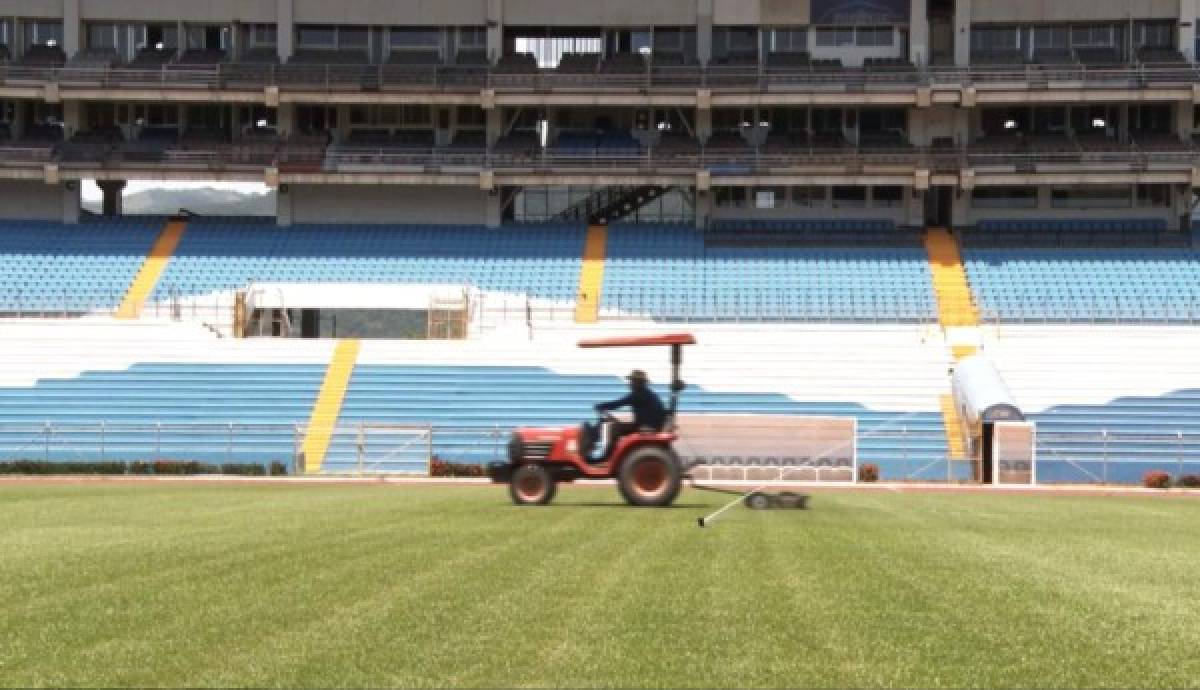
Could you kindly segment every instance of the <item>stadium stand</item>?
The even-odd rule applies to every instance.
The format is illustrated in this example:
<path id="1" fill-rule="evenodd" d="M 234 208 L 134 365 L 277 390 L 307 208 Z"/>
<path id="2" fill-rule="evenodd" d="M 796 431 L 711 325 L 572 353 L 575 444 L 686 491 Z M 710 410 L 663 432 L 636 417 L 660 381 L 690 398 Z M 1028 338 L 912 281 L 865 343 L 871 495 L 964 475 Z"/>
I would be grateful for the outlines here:
<path id="1" fill-rule="evenodd" d="M 1160 219 L 1047 219 L 990 219 L 981 221 L 977 227 L 964 230 L 961 234 L 963 245 L 970 248 L 1121 248 L 1186 247 L 1190 239 L 1184 234 L 1168 231 L 1165 222 Z"/>
<path id="2" fill-rule="evenodd" d="M 556 69 L 559 74 L 581 75 L 586 74 L 593 74 L 598 72 L 602 58 L 601 55 L 594 53 L 564 53 Z"/>
<path id="3" fill-rule="evenodd" d="M 219 49 L 188 49 L 171 65 L 174 67 L 185 68 L 217 65 L 225 62 L 228 57 L 226 51 Z"/>
<path id="4" fill-rule="evenodd" d="M 145 321 L 117 326 L 109 322 L 10 322 L 19 341 L 0 368 L 0 458 L 45 451 L 45 436 L 4 432 L 5 425 L 139 424 L 145 430 L 108 438 L 109 453 L 153 457 L 188 452 L 201 461 L 285 462 L 294 452 L 295 432 L 285 429 L 252 437 L 236 436 L 232 451 L 223 444 L 198 444 L 202 430 L 156 435 L 155 425 L 303 424 L 308 420 L 334 341 L 220 341 L 195 326 Z M 682 403 L 688 414 L 729 413 L 852 415 L 860 421 L 859 461 L 879 463 L 886 477 L 945 478 L 952 469 L 945 461 L 946 449 L 936 394 L 945 380 L 946 354 L 936 342 L 927 342 L 919 329 L 898 326 L 774 327 L 700 327 L 698 336 L 707 347 L 689 354 L 690 385 Z M 472 341 L 364 341 L 338 423 L 434 425 L 434 451 L 443 459 L 477 463 L 494 460 L 515 425 L 575 424 L 588 415 L 594 403 L 621 395 L 625 363 L 578 350 L 573 344 L 586 330 L 541 331 L 534 340 L 499 336 Z M 322 468 L 329 473 L 357 470 L 354 434 L 336 435 Z M 83 447 L 98 447 L 99 428 L 50 443 L 52 460 L 80 460 Z M 660 385 L 668 379 L 664 364 L 656 358 L 640 363 Z"/>
<path id="5" fill-rule="evenodd" d="M 527 53 L 516 53 L 502 55 L 495 66 L 495 72 L 499 74 L 538 74 L 538 67 L 536 59 L 534 55 Z"/>
<path id="6" fill-rule="evenodd" d="M 94 48 L 79 51 L 66 62 L 69 67 L 85 69 L 99 69 L 117 66 L 122 62 L 115 48 Z"/>
<path id="7" fill-rule="evenodd" d="M 1194 322 L 1200 315 L 1200 257 L 1192 250 L 1174 249 L 1082 250 L 968 249 L 964 256 L 970 283 L 986 319 L 990 318 L 1011 322 L 1032 321 L 1125 322 Z"/>
<path id="8" fill-rule="evenodd" d="M 67 57 L 61 46 L 54 45 L 38 44 L 30 47 L 17 62 L 18 65 L 28 67 L 61 67 L 66 63 Z"/>
<path id="9" fill-rule="evenodd" d="M 394 50 L 389 53 L 386 64 L 390 65 L 399 66 L 427 67 L 437 65 L 442 62 L 441 57 L 439 52 L 435 50 Z"/>
<path id="10" fill-rule="evenodd" d="M 5 221 L 0 224 L 0 306 L 0 312 L 77 312 L 113 308 L 118 304 L 162 227 L 162 219 L 140 218 L 87 223 L 78 227 L 39 221 Z"/>
<path id="11" fill-rule="evenodd" d="M 243 287 L 250 282 L 306 282 L 470 284 L 485 290 L 521 294 L 564 302 L 573 301 L 583 245 L 583 227 L 552 224 L 510 228 L 501 232 L 477 226 L 350 226 L 318 225 L 299 226 L 284 230 L 254 223 L 206 219 L 190 226 L 152 299 L 165 299 L 172 295 L 197 295 Z"/>
<path id="12" fill-rule="evenodd" d="M 333 341 L 310 341 L 285 347 L 271 341 L 243 341 L 235 347 L 217 347 L 212 334 L 197 326 L 149 321 L 127 322 L 88 319 L 80 322 L 26 321 L 8 321 L 3 328 L 14 336 L 0 374 L 0 453 L 6 460 L 99 461 L 101 446 L 107 458 L 144 459 L 159 457 L 214 462 L 288 462 L 295 452 L 295 423 L 306 422 L 322 381 Z M 229 425 L 279 425 L 273 429 L 256 428 L 256 433 L 237 435 L 236 456 L 214 442 L 213 428 L 227 427 L 227 434 L 237 434 Z M 14 427 L 45 424 L 70 425 L 78 431 L 50 441 L 17 431 Z M 164 435 L 157 425 L 181 429 Z M 72 331 L 78 338 L 63 337 Z"/>
<path id="13" fill-rule="evenodd" d="M 802 321 L 900 321 L 929 322 L 937 319 L 926 253 L 920 248 L 854 249 L 822 250 L 784 247 L 762 248 L 706 244 L 704 234 L 688 227 L 616 224 L 610 229 L 602 314 L 636 313 L 663 319 L 730 320 L 745 318 Z M 847 222 L 846 231 L 853 230 L 853 222 Z"/>
<path id="14" fill-rule="evenodd" d="M 710 246 L 744 246 L 778 247 L 785 246 L 837 247 L 904 247 L 915 248 L 920 246 L 920 232 L 914 229 L 898 229 L 892 221 L 885 219 L 787 219 L 773 220 L 751 219 L 720 219 L 713 222 L 705 235 L 705 241 Z"/>
<path id="15" fill-rule="evenodd" d="M 556 143 L 553 148 L 555 152 L 565 154 L 588 155 L 592 154 L 607 155 L 638 154 L 640 148 L 638 143 L 629 132 L 619 131 L 594 132 L 566 131 L 560 134 Z"/>

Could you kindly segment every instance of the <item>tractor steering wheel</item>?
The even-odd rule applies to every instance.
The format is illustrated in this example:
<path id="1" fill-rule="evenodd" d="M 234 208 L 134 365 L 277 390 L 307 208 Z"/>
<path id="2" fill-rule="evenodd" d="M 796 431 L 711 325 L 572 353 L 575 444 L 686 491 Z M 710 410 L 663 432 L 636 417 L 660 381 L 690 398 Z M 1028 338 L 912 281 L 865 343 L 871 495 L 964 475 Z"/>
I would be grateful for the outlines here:
<path id="1" fill-rule="evenodd" d="M 603 410 L 596 410 L 597 417 L 600 421 L 614 423 L 619 421 L 617 417 L 609 411 Z"/>

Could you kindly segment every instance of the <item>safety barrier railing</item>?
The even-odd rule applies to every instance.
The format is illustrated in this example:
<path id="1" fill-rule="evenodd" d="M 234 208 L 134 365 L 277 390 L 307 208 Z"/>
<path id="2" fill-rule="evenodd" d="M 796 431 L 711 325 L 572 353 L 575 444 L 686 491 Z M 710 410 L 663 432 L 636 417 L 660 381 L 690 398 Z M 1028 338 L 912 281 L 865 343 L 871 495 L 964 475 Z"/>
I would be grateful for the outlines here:
<path id="1" fill-rule="evenodd" d="M 1154 470 L 1165 472 L 1177 479 L 1185 475 L 1200 475 L 1200 434 L 1183 430 L 1168 430 L 1152 433 L 1139 433 L 1100 430 L 1075 432 L 1039 432 L 1036 439 L 1037 479 L 1039 483 L 1137 484 L 1141 482 L 1145 473 Z"/>
<path id="2" fill-rule="evenodd" d="M 58 290 L 47 293 L 39 291 L 16 289 L 11 291 L 0 288 L 0 317 L 38 319 L 52 319 L 76 317 L 87 315 L 116 315 L 124 293 L 116 291 Z M 173 287 L 167 287 L 162 298 L 149 300 L 143 306 L 140 315 L 149 318 L 199 322 L 222 328 L 231 325 L 233 321 L 234 301 L 232 297 L 215 294 L 186 296 Z"/>
<path id="3" fill-rule="evenodd" d="M 979 310 L 981 321 L 990 324 L 1146 325 L 1161 324 L 1200 325 L 1200 302 L 1192 299 L 1148 300 L 1137 297 L 1114 296 L 1106 306 L 1088 304 L 1095 294 L 1066 291 L 1066 297 L 1056 298 L 1040 296 L 1015 299 L 1010 296 L 1000 300 L 1002 306 L 992 304 Z"/>
<path id="4" fill-rule="evenodd" d="M 264 464 L 276 462 L 295 468 L 293 448 L 298 426 L 291 424 L 183 423 L 67 423 L 48 422 L 41 424 L 0 424 L 0 457 L 3 461 L 82 462 L 185 461 L 217 464 L 252 462 Z"/>
<path id="5" fill-rule="evenodd" d="M 536 169 L 568 168 L 607 169 L 638 168 L 678 169 L 689 172 L 705 168 L 716 174 L 735 174 L 741 169 L 758 171 L 800 166 L 825 165 L 848 167 L 868 165 L 892 165 L 919 166 L 933 169 L 1000 166 L 1106 165 L 1118 164 L 1190 166 L 1200 161 L 1200 151 L 1181 141 L 1178 150 L 1152 151 L 1132 146 L 1115 145 L 1107 149 L 1071 150 L 997 151 L 991 148 L 964 147 L 953 149 L 898 146 L 881 148 L 836 147 L 828 148 L 799 146 L 775 149 L 735 151 L 699 148 L 694 154 L 653 148 L 623 152 L 601 148 L 566 152 L 553 149 L 523 151 L 443 149 L 413 149 L 344 145 L 331 146 L 324 158 L 326 168 L 334 171 L 351 166 L 405 167 L 456 166 L 502 170 L 507 168 Z"/>
<path id="6" fill-rule="evenodd" d="M 0 85 L 57 84 L 67 87 L 118 89 L 125 88 L 215 89 L 244 90 L 274 86 L 284 90 L 365 91 L 413 89 L 443 91 L 482 90 L 542 92 L 560 90 L 684 90 L 709 89 L 714 91 L 813 90 L 857 91 L 911 89 L 920 86 L 955 88 L 972 84 L 984 88 L 1047 88 L 1058 84 L 1068 89 L 1078 84 L 1133 87 L 1184 85 L 1200 82 L 1200 72 L 1194 64 L 1139 63 L 1116 65 L 1053 65 L 893 66 L 860 68 L 817 65 L 744 67 L 715 65 L 706 67 L 650 64 L 642 70 L 573 72 L 554 70 L 519 71 L 483 65 L 318 64 L 221 63 L 209 65 L 171 64 L 149 68 L 122 66 L 69 66 L 54 67 L 11 65 L 0 67 Z"/>
<path id="7" fill-rule="evenodd" d="M 858 295 L 840 290 L 713 288 L 687 288 L 687 299 L 644 289 L 605 291 L 598 313 L 602 321 L 654 321 L 685 323 L 896 323 L 937 324 L 938 318 L 936 303 L 903 295 L 891 299 L 874 292 Z M 1105 304 L 1094 304 L 1094 294 L 1079 290 L 1064 290 L 1057 299 L 1048 296 L 1004 297 L 1002 306 L 980 299 L 978 293 L 973 298 L 950 306 L 975 309 L 982 324 L 1058 324 L 1095 325 L 1200 324 L 1200 299 L 1151 300 L 1133 296 L 1114 296 Z M 123 295 L 115 291 L 102 292 L 61 289 L 48 294 L 40 291 L 0 289 L 0 317 L 52 319 L 116 313 Z M 484 326 L 499 324 L 572 322 L 576 315 L 574 302 L 549 300 L 520 295 L 504 296 L 481 294 L 473 308 L 473 319 Z M 147 301 L 140 314 L 145 317 L 205 323 L 223 329 L 233 324 L 234 298 L 230 295 L 215 294 L 188 296 L 168 285 L 159 299 Z"/>
<path id="8" fill-rule="evenodd" d="M 440 148 L 412 148 L 278 143 L 264 148 L 257 143 L 209 145 L 158 145 L 135 142 L 96 144 L 71 142 L 39 148 L 23 144 L 0 146 L 0 167 L 38 168 L 55 161 L 65 169 L 88 169 L 98 167 L 176 170 L 244 169 L 247 173 L 260 174 L 260 168 L 277 165 L 283 173 L 296 170 L 312 173 L 394 172 L 448 174 L 477 174 L 483 171 L 548 174 L 589 172 L 628 175 L 648 174 L 690 176 L 703 169 L 715 176 L 771 175 L 815 167 L 840 169 L 852 173 L 870 172 L 885 173 L 888 166 L 905 170 L 919 168 L 937 171 L 1001 168 L 1001 172 L 1062 172 L 1063 165 L 1112 171 L 1115 165 L 1140 170 L 1150 167 L 1188 169 L 1200 163 L 1200 151 L 1182 140 L 1176 150 L 1145 150 L 1132 145 L 1114 145 L 1108 149 L 1026 150 L 998 151 L 991 147 L 929 148 L 900 146 L 880 148 L 841 147 L 827 148 L 798 146 L 783 148 L 733 150 L 697 147 L 695 153 L 655 147 L 625 151 L 602 148 L 563 151 L 552 148 L 531 150 Z"/>
<path id="9" fill-rule="evenodd" d="M 511 429 L 499 427 L 436 427 L 426 424 L 395 424 L 379 422 L 339 423 L 332 431 L 331 442 L 320 468 L 304 457 L 303 444 L 307 431 L 307 424 L 179 423 L 158 422 L 138 423 L 72 423 L 48 422 L 40 424 L 0 423 L 0 462 L 196 462 L 215 465 L 239 463 L 284 464 L 290 473 L 375 474 L 383 473 L 430 474 L 430 463 L 438 460 L 479 465 L 504 460 Z"/>
<path id="10" fill-rule="evenodd" d="M 499 425 L 468 426 L 366 422 L 340 422 L 332 431 L 331 442 L 319 468 L 303 454 L 306 424 L 174 423 L 83 423 L 49 422 L 38 424 L 0 423 L 0 462 L 195 462 L 213 465 L 282 463 L 290 474 L 318 473 L 339 475 L 430 474 L 435 463 L 479 466 L 506 461 L 512 428 Z M 883 431 L 859 433 L 888 443 L 889 455 L 885 460 L 876 460 L 892 479 L 931 480 L 957 480 L 958 463 L 930 457 L 926 448 L 944 438 L 940 433 L 899 427 Z M 823 463 L 799 460 L 785 464 L 752 458 L 704 465 L 748 471 L 765 468 L 801 470 L 808 467 L 824 467 Z M 859 464 L 873 461 L 869 454 Z"/>

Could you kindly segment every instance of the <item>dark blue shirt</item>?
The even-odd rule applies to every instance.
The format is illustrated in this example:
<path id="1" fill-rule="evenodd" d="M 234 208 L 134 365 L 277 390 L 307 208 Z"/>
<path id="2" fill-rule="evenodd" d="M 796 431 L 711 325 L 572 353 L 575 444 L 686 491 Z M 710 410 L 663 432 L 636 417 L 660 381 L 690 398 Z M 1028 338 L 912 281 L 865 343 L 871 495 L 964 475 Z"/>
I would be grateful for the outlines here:
<path id="1" fill-rule="evenodd" d="M 666 410 L 660 398 L 654 391 L 647 387 L 633 391 L 627 396 L 610 402 L 597 405 L 597 409 L 611 411 L 627 406 L 632 408 L 635 424 L 639 427 L 649 427 L 655 430 L 662 430 L 666 420 Z"/>

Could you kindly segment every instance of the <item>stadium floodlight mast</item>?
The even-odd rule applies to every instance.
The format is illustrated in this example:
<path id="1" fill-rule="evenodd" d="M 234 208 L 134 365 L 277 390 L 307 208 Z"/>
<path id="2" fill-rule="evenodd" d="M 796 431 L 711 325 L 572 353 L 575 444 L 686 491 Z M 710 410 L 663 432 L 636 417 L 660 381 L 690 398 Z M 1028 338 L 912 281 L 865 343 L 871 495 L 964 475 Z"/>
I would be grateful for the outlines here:
<path id="1" fill-rule="evenodd" d="M 856 437 L 849 442 L 842 442 L 831 446 L 816 455 L 824 456 L 844 450 L 861 439 L 871 438 L 887 431 L 895 430 L 898 425 L 905 421 L 923 413 L 923 412 L 914 411 L 906 413 L 871 431 Z M 762 484 L 744 493 L 740 494 L 733 500 L 712 513 L 696 518 L 697 526 L 703 528 L 712 525 L 718 517 L 740 502 L 745 500 L 749 496 L 766 488 L 771 484 Z"/>

